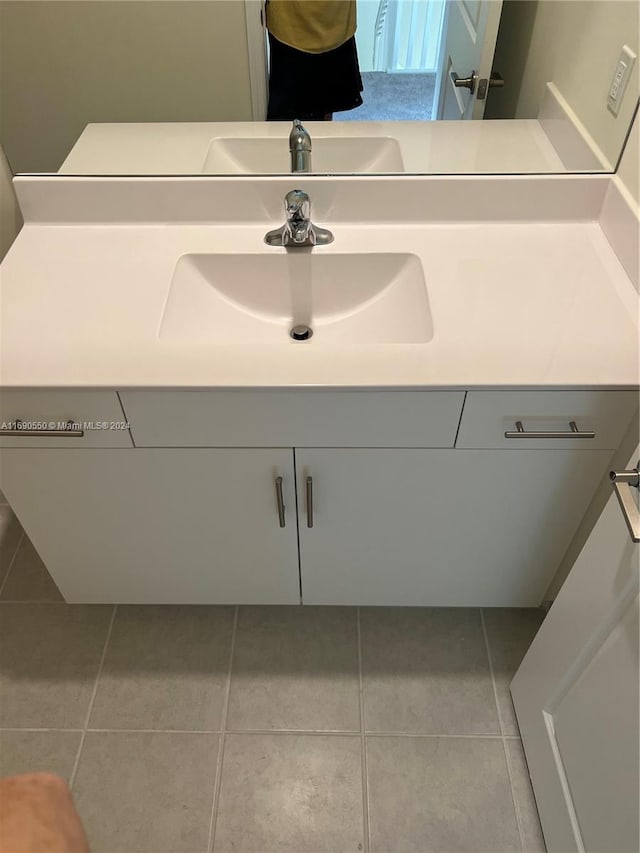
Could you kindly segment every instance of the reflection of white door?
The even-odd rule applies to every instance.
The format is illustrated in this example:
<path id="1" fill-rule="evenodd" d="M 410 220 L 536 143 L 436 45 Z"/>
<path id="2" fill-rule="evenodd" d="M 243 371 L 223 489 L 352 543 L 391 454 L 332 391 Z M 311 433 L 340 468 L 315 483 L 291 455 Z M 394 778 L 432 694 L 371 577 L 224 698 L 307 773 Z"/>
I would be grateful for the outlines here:
<path id="1" fill-rule="evenodd" d="M 637 853 L 639 846 L 639 663 L 638 659 L 640 546 L 632 541 L 621 507 L 612 495 L 510 686 L 549 853 Z M 637 490 L 631 487 L 632 500 L 637 502 Z M 629 469 L 638 461 L 637 450 Z"/>
<path id="2" fill-rule="evenodd" d="M 356 36 L 361 71 L 432 73 L 436 72 L 446 1 L 442 0 L 357 0 L 357 27 Z M 373 46 L 371 51 L 367 50 L 369 43 Z M 362 52 L 361 45 L 366 49 Z"/>
<path id="3" fill-rule="evenodd" d="M 440 56 L 441 63 L 438 93 L 438 102 L 433 115 L 438 119 L 483 119 L 486 100 L 486 82 L 490 77 L 502 7 L 502 0 L 448 0 L 445 20 L 443 41 Z M 453 79 L 456 74 L 461 78 L 470 78 L 475 71 L 473 90 L 454 86 Z"/>

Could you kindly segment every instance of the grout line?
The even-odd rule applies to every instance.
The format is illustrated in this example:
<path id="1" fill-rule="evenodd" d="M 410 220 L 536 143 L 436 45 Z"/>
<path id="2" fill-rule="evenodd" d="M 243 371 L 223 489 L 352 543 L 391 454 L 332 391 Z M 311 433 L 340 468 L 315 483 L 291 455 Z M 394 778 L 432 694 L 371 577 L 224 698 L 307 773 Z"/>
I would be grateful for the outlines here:
<path id="1" fill-rule="evenodd" d="M 9 564 L 7 571 L 3 580 L 0 586 L 0 598 L 9 577 L 12 571 L 17 555 L 24 540 L 26 535 L 23 529 Z M 14 603 L 12 602 L 4 602 L 7 603 Z"/>
<path id="2" fill-rule="evenodd" d="M 236 605 L 234 614 L 228 670 L 227 684 L 223 706 L 221 732 L 218 747 L 218 754 L 212 801 L 207 847 L 207 851 L 212 851 L 215 838 L 215 830 L 217 821 L 222 781 L 222 772 L 227 724 L 230 696 L 233 661 L 235 649 L 239 610 L 240 606 Z"/>
<path id="3" fill-rule="evenodd" d="M 504 739 L 504 727 L 499 703 L 494 671 L 487 631 L 482 608 L 479 609 L 482 629 L 485 645 L 490 673 L 493 692 L 500 732 L 500 737 Z"/>
<path id="4" fill-rule="evenodd" d="M 487 734 L 461 733 L 457 734 L 445 733 L 423 733 L 383 731 L 371 731 L 366 733 L 366 737 L 385 737 L 408 738 L 439 739 L 470 739 L 505 740 L 501 735 L 491 734 Z"/>
<path id="5" fill-rule="evenodd" d="M 333 737 L 359 737 L 363 735 L 367 738 L 403 738 L 426 739 L 474 739 L 499 740 L 521 742 L 520 737 L 512 735 L 474 734 L 463 733 L 459 734 L 380 731 L 361 732 L 357 730 L 318 730 L 274 729 L 145 729 L 119 728 L 99 728 L 90 726 L 85 730 L 90 733 L 131 734 L 212 734 L 218 735 L 227 734 L 237 736 L 256 736 L 254 735 Z M 7 727 L 0 727 L 0 732 L 25 733 L 48 732 L 60 732 L 83 733 L 85 728 L 75 728 Z"/>
<path id="6" fill-rule="evenodd" d="M 4 733 L 8 732 L 15 733 L 44 733 L 48 732 L 71 733 L 83 733 L 83 728 L 71 728 L 67 729 L 56 727 L 51 728 L 41 727 L 31 727 L 27 728 L 11 727 L 0 727 L 0 733 Z"/>
<path id="7" fill-rule="evenodd" d="M 357 730 L 311 730 L 259 729 L 225 729 L 225 734 L 231 734 L 235 736 L 250 735 L 301 736 L 307 736 L 356 737 L 365 736 L 369 738 L 406 738 L 429 739 L 458 739 L 521 740 L 511 735 L 505 738 L 498 734 L 475 734 L 463 733 L 459 734 L 382 731 L 371 731 L 361 732 Z"/>
<path id="8" fill-rule="evenodd" d="M 0 606 L 5 605 L 15 605 L 19 604 L 30 605 L 38 604 L 55 605 L 64 605 L 69 603 L 62 600 L 32 599 L 21 599 L 17 600 L 9 599 L 4 599 L 0 601 Z"/>
<path id="9" fill-rule="evenodd" d="M 362 665 L 362 647 L 361 636 L 360 607 L 356 607 L 356 613 L 358 656 L 359 700 L 361 755 L 362 790 L 363 812 L 364 853 L 369 853 L 370 849 L 370 828 L 369 805 L 368 778 L 367 753 L 365 731 L 365 719 L 364 696 Z"/>
<path id="10" fill-rule="evenodd" d="M 85 739 L 98 687 L 99 680 L 101 676 L 114 623 L 118 605 L 114 605 L 102 652 L 98 669 L 86 716 L 81 738 L 71 775 L 69 781 L 69 788 L 72 789 L 74 784 Z"/>
<path id="11" fill-rule="evenodd" d="M 139 733 L 152 734 L 222 734 L 221 730 L 183 729 L 141 729 L 122 728 L 116 729 L 88 727 L 86 731 L 94 733 L 122 733 L 137 734 Z"/>
<path id="12" fill-rule="evenodd" d="M 521 852 L 525 853 L 525 848 L 524 833 L 518 799 L 516 794 L 513 776 L 513 771 L 509 751 L 507 745 L 507 739 L 504 734 L 504 727 L 498 699 L 497 687 L 495 677 L 489 641 L 484 616 L 483 609 L 480 607 L 480 615 L 492 684 L 498 719 L 510 786 L 520 844 Z"/>
<path id="13" fill-rule="evenodd" d="M 266 735 L 287 736 L 321 736 L 344 737 L 360 737 L 360 730 L 329 730 L 279 729 L 225 729 L 224 733 L 236 736 L 239 735 L 258 735 L 262 736 Z"/>

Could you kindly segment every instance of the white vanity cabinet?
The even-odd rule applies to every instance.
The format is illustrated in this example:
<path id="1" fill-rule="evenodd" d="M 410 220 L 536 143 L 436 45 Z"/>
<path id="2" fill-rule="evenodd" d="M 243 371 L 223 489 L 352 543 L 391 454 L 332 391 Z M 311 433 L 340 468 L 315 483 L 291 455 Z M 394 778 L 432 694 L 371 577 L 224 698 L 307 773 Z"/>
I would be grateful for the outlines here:
<path id="1" fill-rule="evenodd" d="M 379 604 L 449 606 L 534 606 L 539 604 L 638 405 L 636 392 L 333 391 L 293 389 L 288 391 L 123 391 L 117 396 L 131 431 L 128 447 L 28 447 L 29 438 L 0 451 L 0 484 L 66 598 L 73 602 L 299 603 L 312 604 Z"/>
<path id="2" fill-rule="evenodd" d="M 66 599 L 71 602 L 159 603 L 299 603 L 299 580 L 292 453 L 288 450 L 226 449 L 130 449 L 124 450 L 102 449 L 1 450 L 2 481 L 15 511 Z M 281 528 L 274 481 L 281 476 L 285 526 Z"/>
<path id="3" fill-rule="evenodd" d="M 296 451 L 300 529 L 300 552 L 303 601 L 309 604 L 333 604 L 455 606 L 535 606 L 539 605 L 610 458 L 610 451 L 585 452 L 568 450 L 537 451 L 384 449 L 312 449 Z M 308 526 L 306 480 L 312 478 L 312 527 Z"/>

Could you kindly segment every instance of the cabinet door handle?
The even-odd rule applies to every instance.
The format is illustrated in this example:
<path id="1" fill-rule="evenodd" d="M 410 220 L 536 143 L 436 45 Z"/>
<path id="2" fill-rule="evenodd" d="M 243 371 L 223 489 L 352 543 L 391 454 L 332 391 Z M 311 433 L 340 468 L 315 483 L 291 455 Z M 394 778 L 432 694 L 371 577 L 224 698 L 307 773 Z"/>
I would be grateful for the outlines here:
<path id="1" fill-rule="evenodd" d="M 286 526 L 285 513 L 285 506 L 283 496 L 283 480 L 282 476 L 277 476 L 275 481 L 277 508 L 280 528 L 284 528 Z"/>
<path id="2" fill-rule="evenodd" d="M 506 431 L 503 436 L 508 439 L 595 439 L 595 432 L 589 431 L 580 431 L 575 421 L 569 421 L 570 431 L 525 431 L 521 420 L 515 421 L 516 431 Z"/>
<path id="3" fill-rule="evenodd" d="M 33 437 L 37 438 L 48 437 L 61 437 L 78 438 L 84 436 L 84 430 L 78 427 L 74 426 L 75 421 L 68 419 L 66 427 L 51 429 L 33 429 L 21 426 L 25 422 L 20 419 L 15 419 L 15 428 L 0 429 L 0 436 L 15 437 Z"/>
<path id="4" fill-rule="evenodd" d="M 313 481 L 311 476 L 307 476 L 306 481 L 306 500 L 307 522 L 307 528 L 313 528 Z"/>
<path id="5" fill-rule="evenodd" d="M 640 462 L 638 467 L 630 471 L 625 471 L 621 472 L 611 471 L 610 476 L 615 492 L 631 537 L 632 541 L 636 543 L 640 542 L 640 512 L 633 498 L 631 487 L 640 488 Z"/>

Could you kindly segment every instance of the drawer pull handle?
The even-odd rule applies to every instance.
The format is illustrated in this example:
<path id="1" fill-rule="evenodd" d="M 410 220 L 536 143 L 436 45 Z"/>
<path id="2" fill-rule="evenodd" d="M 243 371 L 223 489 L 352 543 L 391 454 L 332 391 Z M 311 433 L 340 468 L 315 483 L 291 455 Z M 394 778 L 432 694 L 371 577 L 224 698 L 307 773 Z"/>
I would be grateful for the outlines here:
<path id="1" fill-rule="evenodd" d="M 276 498 L 279 523 L 280 528 L 284 528 L 286 526 L 285 513 L 285 506 L 283 496 L 283 479 L 281 475 L 275 478 Z"/>
<path id="2" fill-rule="evenodd" d="M 307 476 L 306 481 L 306 499 L 307 521 L 307 527 L 312 529 L 314 525 L 313 512 L 313 481 L 311 476 Z"/>
<path id="3" fill-rule="evenodd" d="M 635 543 L 640 542 L 640 512 L 633 498 L 631 487 L 640 488 L 640 462 L 638 467 L 630 471 L 617 472 L 611 470 L 610 477 L 629 532 L 632 540 Z"/>
<path id="4" fill-rule="evenodd" d="M 525 431 L 521 420 L 515 422 L 516 431 L 506 431 L 503 436 L 508 439 L 595 439 L 595 432 L 591 431 L 580 431 L 577 426 L 575 421 L 570 421 L 570 431 Z"/>
<path id="5" fill-rule="evenodd" d="M 67 427 L 56 429 L 36 429 L 22 428 L 20 425 L 24 422 L 20 419 L 15 419 L 16 429 L 4 429 L 0 430 L 0 436 L 15 437 L 32 437 L 36 438 L 51 437 L 58 437 L 79 438 L 84 437 L 84 430 L 74 425 L 74 420 L 67 420 Z"/>

